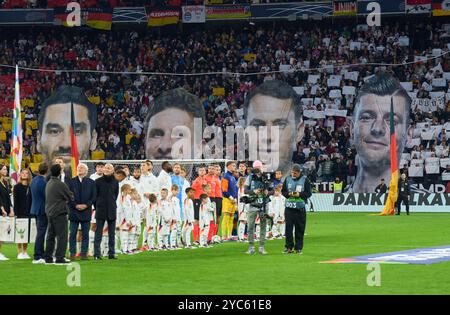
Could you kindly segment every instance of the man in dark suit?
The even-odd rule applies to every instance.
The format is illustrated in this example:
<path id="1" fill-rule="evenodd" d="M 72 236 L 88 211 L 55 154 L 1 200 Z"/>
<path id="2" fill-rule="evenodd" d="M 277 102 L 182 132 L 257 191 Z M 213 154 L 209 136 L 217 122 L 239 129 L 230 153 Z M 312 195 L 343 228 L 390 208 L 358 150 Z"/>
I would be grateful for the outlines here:
<path id="1" fill-rule="evenodd" d="M 88 168 L 86 164 L 80 163 L 77 168 L 77 176 L 71 179 L 69 183 L 69 188 L 74 195 L 74 200 L 70 205 L 69 217 L 70 223 L 69 248 L 71 260 L 75 260 L 76 252 L 78 226 L 81 226 L 82 241 L 81 242 L 81 260 L 88 260 L 87 255 L 89 243 L 89 232 L 92 208 L 96 194 L 95 182 L 91 179 L 87 177 Z"/>
<path id="2" fill-rule="evenodd" d="M 116 220 L 117 208 L 116 201 L 119 194 L 119 185 L 117 181 L 114 177 L 114 168 L 112 164 L 109 163 L 104 166 L 104 173 L 102 177 L 98 178 L 95 182 L 96 191 L 95 204 L 95 210 L 96 228 L 94 246 L 94 260 L 101 260 L 100 246 L 102 239 L 102 234 L 105 222 L 108 224 L 108 236 L 109 240 L 108 244 L 109 250 L 108 255 L 109 259 L 118 259 L 115 255 L 115 238 Z"/>
<path id="3" fill-rule="evenodd" d="M 38 176 L 34 177 L 31 183 L 30 188 L 32 196 L 32 201 L 30 213 L 36 217 L 37 232 L 35 241 L 34 252 L 33 264 L 45 263 L 44 256 L 44 244 L 45 238 L 48 222 L 47 217 L 45 211 L 45 190 L 47 181 L 45 177 L 48 171 L 48 164 L 45 162 L 41 162 L 38 168 Z"/>
<path id="4" fill-rule="evenodd" d="M 409 215 L 409 203 L 410 189 L 409 184 L 407 180 L 406 175 L 405 173 L 402 173 L 400 178 L 398 182 L 398 189 L 397 210 L 398 208 L 396 215 L 400 215 L 401 209 L 401 205 L 402 201 L 405 204 L 406 210 L 407 215 Z"/>

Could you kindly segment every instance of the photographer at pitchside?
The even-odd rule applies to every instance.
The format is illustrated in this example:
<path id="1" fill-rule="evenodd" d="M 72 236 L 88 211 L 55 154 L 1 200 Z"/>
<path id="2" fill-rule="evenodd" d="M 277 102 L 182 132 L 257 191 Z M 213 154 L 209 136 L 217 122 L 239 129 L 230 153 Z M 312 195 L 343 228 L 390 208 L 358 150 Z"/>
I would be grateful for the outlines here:
<path id="1" fill-rule="evenodd" d="M 243 197 L 243 202 L 250 204 L 247 217 L 248 229 L 248 237 L 249 247 L 247 254 L 255 254 L 254 238 L 255 222 L 258 215 L 260 219 L 260 235 L 259 240 L 260 244 L 259 249 L 259 253 L 265 255 L 267 253 L 264 248 L 266 238 L 267 216 L 268 207 L 267 204 L 270 200 L 269 197 L 273 192 L 273 179 L 266 176 L 267 174 L 262 172 L 263 164 L 259 161 L 255 161 L 253 164 L 253 173 L 247 177 L 244 188 L 244 193 L 248 195 L 248 197 L 244 199 Z"/>

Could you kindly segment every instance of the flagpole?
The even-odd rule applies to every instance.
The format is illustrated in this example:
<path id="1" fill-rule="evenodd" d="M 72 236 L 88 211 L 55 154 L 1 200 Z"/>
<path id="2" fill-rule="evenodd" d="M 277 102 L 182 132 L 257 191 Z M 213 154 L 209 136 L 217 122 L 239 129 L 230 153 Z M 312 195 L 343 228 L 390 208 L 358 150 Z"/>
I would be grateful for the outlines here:
<path id="1" fill-rule="evenodd" d="M 19 73 L 18 66 L 16 63 L 15 74 L 14 97 L 13 115 L 13 119 L 11 140 L 10 165 L 10 178 L 16 182 L 18 181 L 21 168 L 23 149 L 22 142 L 23 144 L 23 137 L 21 115 L 20 96 Z"/>

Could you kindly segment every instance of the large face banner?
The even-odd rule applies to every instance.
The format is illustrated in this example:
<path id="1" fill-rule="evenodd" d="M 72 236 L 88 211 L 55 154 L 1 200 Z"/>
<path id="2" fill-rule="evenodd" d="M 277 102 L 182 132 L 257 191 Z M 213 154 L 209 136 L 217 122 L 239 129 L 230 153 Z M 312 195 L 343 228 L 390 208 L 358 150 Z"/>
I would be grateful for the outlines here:
<path id="1" fill-rule="evenodd" d="M 408 94 L 394 77 L 386 73 L 382 73 L 371 77 L 362 85 L 358 92 L 353 115 L 352 138 L 357 154 L 356 162 L 358 169 L 355 181 L 349 191 L 360 193 L 374 192 L 377 185 L 384 179 L 388 186 L 391 177 L 390 160 L 390 111 L 391 99 L 393 103 L 395 131 L 397 147 L 397 155 L 399 161 L 407 140 L 410 117 L 410 113 L 411 99 Z"/>
<path id="2" fill-rule="evenodd" d="M 295 147 L 305 136 L 305 123 L 302 117 L 303 111 L 313 112 L 307 108 L 302 109 L 302 97 L 287 83 L 277 80 L 269 80 L 253 89 L 246 94 L 242 110 L 244 115 L 239 123 L 230 124 L 226 127 L 206 124 L 205 110 L 198 96 L 192 94 L 182 88 L 178 88 L 162 92 L 149 107 L 146 116 L 143 120 L 143 144 L 146 158 L 160 160 L 183 159 L 205 159 L 262 160 L 267 171 L 281 170 L 284 176 L 289 174 Z M 403 151 L 408 136 L 409 116 L 411 99 L 396 79 L 389 74 L 381 73 L 368 78 L 356 93 L 356 98 L 352 117 L 345 118 L 352 122 L 350 141 L 356 150 L 357 174 L 353 183 L 347 187 L 348 191 L 360 193 L 373 192 L 383 178 L 388 185 L 390 178 L 390 149 L 389 120 L 391 99 L 393 100 L 396 137 L 399 157 Z M 75 133 L 77 137 L 80 159 L 90 159 L 90 151 L 96 150 L 97 144 L 97 106 L 90 103 L 82 89 L 74 86 L 61 86 L 44 102 L 39 115 L 38 150 L 43 154 L 43 160 L 50 162 L 57 156 L 62 156 L 70 168 L 70 147 L 71 103 L 74 103 L 75 125 Z M 315 123 L 322 119 L 329 108 L 322 105 L 323 115 L 317 115 Z M 304 143 L 306 149 L 310 144 Z"/>
<path id="3" fill-rule="evenodd" d="M 97 142 L 97 134 L 95 128 L 97 124 L 97 108 L 89 101 L 81 88 L 73 86 L 68 86 L 64 85 L 59 87 L 43 104 L 40 111 L 38 121 L 37 148 L 43 157 L 43 161 L 50 163 L 55 157 L 63 157 L 66 167 L 70 167 L 71 157 L 71 139 L 70 135 L 71 119 L 71 105 L 73 102 L 75 122 L 74 131 L 77 141 L 80 159 L 89 159 L 90 155 L 90 151 L 95 150 Z"/>

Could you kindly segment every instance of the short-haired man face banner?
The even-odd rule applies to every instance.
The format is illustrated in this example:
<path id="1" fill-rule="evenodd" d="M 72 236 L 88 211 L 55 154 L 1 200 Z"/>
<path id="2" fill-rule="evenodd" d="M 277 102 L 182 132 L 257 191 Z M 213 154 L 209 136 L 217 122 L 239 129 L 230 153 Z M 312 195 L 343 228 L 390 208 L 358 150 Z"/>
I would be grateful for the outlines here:
<path id="1" fill-rule="evenodd" d="M 361 193 L 374 192 L 376 187 L 382 178 L 390 180 L 390 125 L 389 127 L 391 98 L 393 102 L 395 130 L 397 146 L 397 156 L 400 157 L 406 144 L 410 117 L 409 116 L 411 100 L 408 94 L 394 77 L 387 73 L 381 73 L 373 76 L 366 81 L 359 91 L 355 105 L 352 128 L 352 139 L 357 152 L 357 161 L 358 171 L 352 191 Z"/>
<path id="2" fill-rule="evenodd" d="M 283 81 L 275 80 L 271 80 L 263 83 L 248 94 L 245 101 L 245 111 L 247 128 L 252 127 L 260 128 L 267 127 L 263 132 L 258 132 L 258 136 L 257 159 L 263 161 L 268 171 L 273 171 L 280 168 L 286 175 L 288 172 L 294 148 L 299 141 L 303 138 L 304 132 L 304 124 L 301 117 L 301 106 L 299 97 L 292 87 Z M 271 127 L 278 127 L 278 139 L 273 139 L 274 133 L 271 132 Z"/>
<path id="3" fill-rule="evenodd" d="M 154 106 L 149 112 L 146 119 L 146 128 L 145 150 L 147 159 L 163 159 L 192 158 L 195 151 L 201 152 L 201 147 L 197 148 L 194 147 L 194 122 L 195 118 L 199 118 L 201 123 L 205 122 L 205 113 L 198 97 L 188 92 L 182 88 L 178 88 L 164 92 L 156 98 Z M 182 138 L 189 142 L 183 147 L 191 150 L 189 152 L 177 152 L 173 157 L 174 144 L 182 142 Z M 199 130 L 203 133 L 203 127 Z"/>
<path id="4" fill-rule="evenodd" d="M 89 159 L 90 150 L 95 150 L 97 141 L 97 134 L 95 130 L 97 119 L 97 107 L 89 101 L 81 88 L 74 86 L 61 86 L 44 102 L 38 118 L 38 126 L 37 149 L 43 156 L 43 160 L 50 164 L 55 157 L 60 156 L 64 159 L 66 168 L 70 168 L 71 162 L 71 138 L 70 134 L 71 120 L 71 104 L 73 103 L 74 107 L 75 125 L 75 133 L 77 141 L 79 155 L 80 159 Z"/>

